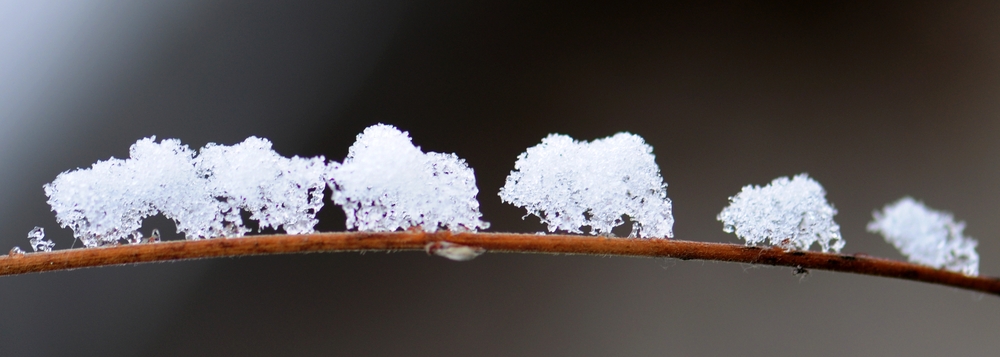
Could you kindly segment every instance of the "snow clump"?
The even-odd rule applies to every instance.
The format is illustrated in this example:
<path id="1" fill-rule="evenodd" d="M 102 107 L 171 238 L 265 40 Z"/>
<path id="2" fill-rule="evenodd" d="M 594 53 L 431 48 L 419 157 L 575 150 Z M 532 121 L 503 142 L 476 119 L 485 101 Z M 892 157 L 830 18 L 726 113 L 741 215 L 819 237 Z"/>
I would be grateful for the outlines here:
<path id="1" fill-rule="evenodd" d="M 194 162 L 198 175 L 205 178 L 211 195 L 222 200 L 224 220 L 232 223 L 229 229 L 233 235 L 241 235 L 246 232 L 240 216 L 241 209 L 250 212 L 250 218 L 259 222 L 259 229 L 270 227 L 277 228 L 282 227 L 288 234 L 301 234 L 312 233 L 318 221 L 314 216 L 323 207 L 323 191 L 326 185 L 326 166 L 324 157 L 302 158 L 296 156 L 291 158 L 282 157 L 272 150 L 272 144 L 269 140 L 250 136 L 244 142 L 231 146 L 227 146 L 210 143 L 200 151 Z"/>
<path id="2" fill-rule="evenodd" d="M 955 222 L 952 214 L 931 209 L 910 197 L 904 197 L 898 201 L 888 205 L 881 211 L 873 212 L 874 220 L 867 225 L 868 231 L 882 234 L 887 241 L 895 246 L 910 262 L 962 273 L 971 276 L 977 276 L 979 272 L 979 257 L 975 249 L 978 243 L 975 239 L 963 236 L 965 222 Z"/>
<path id="3" fill-rule="evenodd" d="M 431 232 L 441 228 L 457 231 L 473 231 L 486 228 L 490 225 L 482 220 L 476 195 L 478 191 L 473 170 L 457 155 L 431 152 L 425 153 L 413 145 L 407 132 L 402 132 L 393 126 L 378 124 L 364 130 L 349 149 L 348 155 L 342 164 L 330 163 L 329 184 L 333 191 L 332 201 L 343 208 L 347 217 L 347 228 L 365 231 L 391 231 L 416 228 Z"/>
<path id="4" fill-rule="evenodd" d="M 551 134 L 540 143 L 520 154 L 499 195 L 503 201 L 526 209 L 529 214 L 538 216 L 551 233 L 559 230 L 583 234 L 582 227 L 588 227 L 591 234 L 610 235 L 612 228 L 626 223 L 622 216 L 626 215 L 633 221 L 631 237 L 654 238 L 672 238 L 673 219 L 671 202 L 650 146 L 640 136 L 628 133 L 619 133 L 613 136 L 588 142 L 577 141 L 567 135 Z"/>
<path id="5" fill-rule="evenodd" d="M 211 196 L 204 179 L 198 177 L 192 161 L 195 153 L 176 139 L 167 139 L 156 143 L 153 137 L 139 140 L 130 147 L 130 157 L 124 160 L 113 158 L 95 163 L 91 168 L 65 172 L 58 175 L 54 181 L 43 187 L 60 226 L 72 228 L 75 237 L 79 239 L 88 247 L 111 244 L 140 235 L 138 231 L 144 218 L 160 213 L 176 222 L 178 232 L 184 232 L 189 239 L 220 236 L 223 230 L 220 202 Z"/>
<path id="6" fill-rule="evenodd" d="M 231 147 L 209 144 L 205 158 L 195 158 L 195 152 L 175 139 L 166 139 L 156 143 L 155 136 L 139 140 L 131 146 L 129 158 L 99 161 L 90 168 L 63 172 L 52 182 L 43 187 L 60 226 L 73 229 L 75 237 L 88 247 L 115 244 L 124 239 L 135 244 L 141 241 L 140 227 L 143 219 L 160 213 L 176 223 L 177 231 L 192 239 L 242 235 L 246 230 L 242 225 L 239 209 L 246 209 L 265 226 L 283 226 L 290 233 L 311 232 L 321 200 L 316 198 L 316 187 L 321 191 L 325 180 L 322 159 L 281 158 L 270 149 L 270 142 L 252 137 L 242 144 Z"/>
<path id="7" fill-rule="evenodd" d="M 803 173 L 792 178 L 780 177 L 763 187 L 752 185 L 745 186 L 740 193 L 730 199 L 731 203 L 716 218 L 723 223 L 725 232 L 732 233 L 745 240 L 747 245 L 757 245 L 765 242 L 789 250 L 808 250 L 814 243 L 818 243 L 823 252 L 839 252 L 845 244 L 840 232 L 840 227 L 832 219 L 837 212 L 826 200 L 824 190 L 820 184 Z"/>

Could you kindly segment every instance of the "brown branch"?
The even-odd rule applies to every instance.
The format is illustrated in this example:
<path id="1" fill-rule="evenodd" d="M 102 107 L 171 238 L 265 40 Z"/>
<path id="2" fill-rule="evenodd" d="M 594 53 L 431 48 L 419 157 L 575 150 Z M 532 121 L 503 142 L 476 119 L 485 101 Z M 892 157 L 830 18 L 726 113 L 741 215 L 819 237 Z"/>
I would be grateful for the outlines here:
<path id="1" fill-rule="evenodd" d="M 749 247 L 735 244 L 710 243 L 676 240 L 612 238 L 564 235 L 545 235 L 498 233 L 402 232 L 384 233 L 343 232 L 300 235 L 273 235 L 226 239 L 212 239 L 192 241 L 177 241 L 94 248 L 85 248 L 0 256 L 0 276 L 93 267 L 206 258 L 275 254 L 351 251 L 388 251 L 423 250 L 430 246 L 439 247 L 445 242 L 497 252 L 615 256 L 662 257 L 690 260 L 705 260 L 794 267 L 801 269 L 817 269 L 896 278 L 949 286 L 1000 295 L 1000 279 L 988 277 L 972 277 L 948 271 L 898 261 L 862 256 L 784 250 L 776 248 Z"/>

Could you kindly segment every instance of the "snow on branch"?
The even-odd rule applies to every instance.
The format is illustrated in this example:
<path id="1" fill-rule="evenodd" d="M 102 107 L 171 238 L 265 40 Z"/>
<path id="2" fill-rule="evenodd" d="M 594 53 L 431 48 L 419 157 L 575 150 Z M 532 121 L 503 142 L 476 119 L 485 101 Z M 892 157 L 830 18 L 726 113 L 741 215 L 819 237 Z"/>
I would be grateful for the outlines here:
<path id="1" fill-rule="evenodd" d="M 212 196 L 222 200 L 225 220 L 234 223 L 230 231 L 235 235 L 242 235 L 247 230 L 243 228 L 240 212 L 244 210 L 250 213 L 250 219 L 257 220 L 260 228 L 281 227 L 289 234 L 299 234 L 312 233 L 318 221 L 314 216 L 323 207 L 323 193 L 327 169 L 324 157 L 303 158 L 297 157 L 285 158 L 273 151 L 271 141 L 251 136 L 243 142 L 232 146 L 227 146 L 211 143 L 201 150 L 194 163 L 199 176 L 205 178 Z"/>
<path id="2" fill-rule="evenodd" d="M 718 215 L 717 219 L 724 223 L 724 232 L 733 233 L 745 240 L 747 245 L 755 245 L 766 243 L 789 250 L 808 250 L 814 243 L 818 243 L 824 252 L 839 252 L 845 243 L 840 234 L 840 227 L 832 220 L 837 211 L 826 201 L 824 188 L 804 172 L 792 178 L 780 177 L 763 187 L 752 185 L 745 186 L 736 196 L 730 197 L 731 204 Z"/>
<path id="3" fill-rule="evenodd" d="M 631 237 L 654 238 L 668 238 L 673 236 L 672 204 L 666 193 L 666 188 L 651 149 L 640 136 L 628 133 L 619 133 L 613 136 L 588 142 L 577 141 L 566 135 L 552 134 L 519 156 L 499 195 L 503 201 L 526 209 L 529 214 L 538 216 L 551 233 L 560 230 L 581 234 L 583 227 L 588 227 L 591 234 L 610 234 L 613 228 L 625 223 L 624 215 L 633 221 Z"/>
<path id="4" fill-rule="evenodd" d="M 573 236 L 475 232 L 490 225 L 481 219 L 474 171 L 456 154 L 425 153 L 412 143 L 408 133 L 379 123 L 359 134 L 343 163 L 327 162 L 322 158 L 283 157 L 274 152 L 269 140 L 253 137 L 233 146 L 209 144 L 197 153 L 175 139 L 144 138 L 131 145 L 128 158 L 99 161 L 89 168 L 64 172 L 43 187 L 60 226 L 71 228 L 86 247 L 113 246 L 100 249 L 73 249 L 54 251 L 41 226 L 30 231 L 28 237 L 33 253 L 27 254 L 17 246 L 0 259 L 0 275 L 6 275 L 110 265 L 245 255 L 370 250 L 421 250 L 457 261 L 472 259 L 487 251 L 526 253 L 615 255 L 699 259 L 829 270 L 914 280 L 1000 294 L 1000 279 L 978 276 L 977 241 L 963 236 L 964 225 L 945 212 L 935 211 L 908 197 L 875 212 L 868 231 L 881 233 L 913 263 L 838 253 L 845 244 L 822 185 L 805 174 L 778 178 L 763 187 L 748 184 L 717 217 L 727 231 L 747 241 L 745 245 L 658 239 L 608 239 Z M 549 231 L 610 235 L 612 229 L 632 220 L 632 238 L 672 238 L 672 206 L 650 146 L 638 135 L 623 133 L 586 143 L 553 133 L 520 155 L 499 194 L 502 201 L 522 207 L 545 223 Z M 314 233 L 325 187 L 331 187 L 333 199 L 347 213 L 347 226 L 362 232 Z M 158 214 L 174 220 L 189 241 L 159 242 L 157 229 L 145 240 L 139 231 L 143 219 Z M 243 211 L 263 228 L 272 227 L 295 235 L 259 236 L 236 240 L 199 240 L 203 238 L 244 236 Z M 823 252 L 804 252 L 817 243 Z M 117 246 L 124 240 L 133 244 Z"/>
<path id="5" fill-rule="evenodd" d="M 113 158 L 95 163 L 91 168 L 65 172 L 58 175 L 54 181 L 44 186 L 46 195 L 60 225 L 73 229 L 75 237 L 89 247 L 112 244 L 124 239 L 137 242 L 140 236 L 139 229 L 144 218 L 160 213 L 176 222 L 178 231 L 186 234 L 189 238 L 210 237 L 221 235 L 223 231 L 220 203 L 212 197 L 205 182 L 196 175 L 193 163 L 194 152 L 174 138 L 156 143 L 152 137 L 139 140 L 129 148 L 130 157 L 124 160 Z"/>
<path id="6" fill-rule="evenodd" d="M 414 228 L 432 232 L 440 228 L 456 231 L 472 231 L 488 228 L 489 224 L 481 220 L 477 197 L 478 191 L 473 170 L 460 158 L 454 154 L 425 153 L 413 145 L 407 132 L 402 132 L 392 126 L 379 124 L 365 129 L 350 148 L 348 156 L 342 164 L 331 163 L 329 184 L 333 191 L 333 202 L 343 208 L 347 217 L 347 228 L 356 228 L 362 231 L 391 231 Z"/>
<path id="7" fill-rule="evenodd" d="M 873 212 L 874 220 L 868 224 L 868 231 L 882 234 L 886 240 L 897 248 L 911 262 L 974 276 L 979 275 L 979 257 L 975 249 L 978 243 L 976 240 L 963 235 L 965 222 L 956 222 L 950 213 L 930 209 L 922 203 L 910 197 L 904 197 L 896 202 L 888 205 L 881 211 Z"/>
<path id="8" fill-rule="evenodd" d="M 269 140 L 252 137 L 243 143 L 231 147 L 209 144 L 197 159 L 193 151 L 176 139 L 166 139 L 156 143 L 155 136 L 139 140 L 131 146 L 129 159 L 112 159 L 95 163 L 91 168 L 64 172 L 43 187 L 60 226 L 72 228 L 75 236 L 88 247 L 115 244 L 122 240 L 138 244 L 142 236 L 139 230 L 143 219 L 160 213 L 176 222 L 177 230 L 189 239 L 210 238 L 224 236 L 240 236 L 246 231 L 240 218 L 240 209 L 246 209 L 265 226 L 282 226 L 288 233 L 308 233 L 316 223 L 315 214 L 322 205 L 322 189 L 325 181 L 325 168 L 322 157 L 312 159 L 282 158 L 271 150 Z"/>

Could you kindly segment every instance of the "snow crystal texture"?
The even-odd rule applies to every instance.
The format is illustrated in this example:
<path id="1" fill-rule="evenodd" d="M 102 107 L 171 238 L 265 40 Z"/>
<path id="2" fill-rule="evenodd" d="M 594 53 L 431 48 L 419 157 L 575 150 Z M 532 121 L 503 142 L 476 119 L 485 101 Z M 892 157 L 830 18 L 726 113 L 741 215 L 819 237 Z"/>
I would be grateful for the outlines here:
<path id="1" fill-rule="evenodd" d="M 626 223 L 622 215 L 627 215 L 633 222 L 631 237 L 652 238 L 672 238 L 673 219 L 671 202 L 651 148 L 640 136 L 628 133 L 619 133 L 613 136 L 588 142 L 577 141 L 566 135 L 552 134 L 519 156 L 499 195 L 503 201 L 526 209 L 529 214 L 538 216 L 550 232 L 560 230 L 575 233 L 583 233 L 583 228 L 588 226 L 591 234 L 610 235 L 613 228 Z"/>
<path id="2" fill-rule="evenodd" d="M 881 212 L 877 211 L 873 213 L 874 219 L 867 227 L 870 232 L 882 234 L 886 240 L 900 250 L 911 262 L 961 273 L 972 276 L 977 276 L 979 272 L 979 257 L 976 251 L 977 241 L 971 238 L 963 236 L 965 222 L 955 222 L 952 214 L 931 209 L 910 197 L 905 197 L 894 203 L 887 205 Z"/>
<path id="3" fill-rule="evenodd" d="M 823 252 L 839 252 L 845 243 L 841 235 L 839 226 L 832 220 L 837 211 L 825 200 L 826 193 L 820 184 L 804 173 L 791 178 L 780 177 L 763 187 L 752 185 L 745 186 L 740 193 L 730 199 L 731 203 L 717 217 L 724 225 L 724 232 L 733 233 L 745 240 L 747 245 L 755 245 L 766 243 L 789 250 L 808 250 L 814 243 L 818 243 Z"/>
<path id="4" fill-rule="evenodd" d="M 316 186 L 323 187 L 323 168 L 311 168 L 318 161 L 312 160 L 305 164 L 293 164 L 277 159 L 266 140 L 254 138 L 231 148 L 210 144 L 206 149 L 209 153 L 205 159 L 195 158 L 195 152 L 175 139 L 166 139 L 157 143 L 153 137 L 139 140 L 131 146 L 129 159 L 112 159 L 95 163 L 91 168 L 64 172 L 43 187 L 60 226 L 72 228 L 76 237 L 89 247 L 113 244 L 123 240 L 138 244 L 142 219 L 161 213 L 176 223 L 177 231 L 192 239 L 242 235 L 244 231 L 238 209 L 245 208 L 269 226 L 284 225 L 289 231 L 302 232 L 311 231 L 318 199 L 308 191 Z M 261 185 L 259 178 L 269 175 L 274 181 Z M 259 154 L 266 158 L 255 161 L 246 157 Z M 249 174 L 256 169 L 266 172 L 259 175 Z M 303 178 L 311 175 L 319 175 L 311 181 Z M 306 204 L 301 204 L 302 197 L 310 197 Z M 298 162 L 303 159 L 292 158 L 289 162 Z M 287 173 L 285 169 L 294 169 L 296 173 Z M 267 167 L 266 162 L 280 162 Z"/>
<path id="5" fill-rule="evenodd" d="M 251 137 L 243 142 L 232 146 L 219 145 L 212 143 L 201 149 L 195 161 L 196 171 L 200 177 L 205 177 L 212 196 L 221 200 L 226 221 L 233 222 L 230 227 L 231 235 L 240 235 L 245 233 L 240 215 L 241 209 L 250 212 L 250 219 L 259 221 L 259 228 L 283 228 L 288 234 L 299 234 L 312 233 L 318 220 L 314 217 L 323 205 L 323 190 L 326 185 L 326 166 L 324 157 L 304 158 L 297 157 L 288 158 L 282 157 L 272 150 L 272 143 L 266 139 Z"/>
<path id="6" fill-rule="evenodd" d="M 193 238 L 221 235 L 222 228 L 219 202 L 211 196 L 203 180 L 196 175 L 193 163 L 194 152 L 174 138 L 156 143 L 154 137 L 139 140 L 130 149 L 130 157 L 124 160 L 113 158 L 95 163 L 90 169 L 81 169 L 60 174 L 53 182 L 44 186 L 48 201 L 61 225 L 73 229 L 74 235 L 89 247 L 109 244 L 138 235 L 142 219 L 160 213 L 176 222 L 178 230 Z"/>
<path id="7" fill-rule="evenodd" d="M 332 163 L 330 171 L 330 186 L 333 191 L 333 202 L 343 207 L 347 217 L 347 228 L 365 231 L 394 231 L 398 229 L 420 229 L 431 232 L 441 228 L 458 231 L 471 231 L 488 228 L 488 223 L 482 221 L 476 196 L 478 192 L 473 171 L 465 162 L 454 154 L 425 153 L 413 145 L 407 132 L 402 132 L 390 125 L 378 124 L 365 129 L 349 149 L 349 154 L 342 164 Z"/>

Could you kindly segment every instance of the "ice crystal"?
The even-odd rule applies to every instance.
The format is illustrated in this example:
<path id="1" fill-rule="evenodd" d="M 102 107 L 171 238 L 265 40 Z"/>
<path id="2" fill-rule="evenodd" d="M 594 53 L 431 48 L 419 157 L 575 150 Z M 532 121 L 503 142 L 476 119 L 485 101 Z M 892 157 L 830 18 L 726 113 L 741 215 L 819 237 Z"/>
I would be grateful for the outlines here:
<path id="1" fill-rule="evenodd" d="M 465 162 L 454 154 L 424 153 L 412 143 L 408 134 L 388 125 L 378 124 L 365 129 L 350 148 L 348 156 L 342 164 L 331 163 L 330 186 L 333 190 L 333 202 L 342 206 L 347 216 L 347 228 L 368 231 L 394 231 L 398 229 L 418 228 L 427 231 L 434 231 L 440 228 L 455 230 L 472 230 L 488 228 L 488 223 L 482 221 L 476 196 L 478 192 L 473 171 Z"/>
<path id="2" fill-rule="evenodd" d="M 818 243 L 823 252 L 839 252 L 845 243 L 841 236 L 839 226 L 832 219 L 837 212 L 826 200 L 826 194 L 821 185 L 806 174 L 800 174 L 791 179 L 780 177 L 763 187 L 752 185 L 745 186 L 740 193 L 730 199 L 731 203 L 717 217 L 724 225 L 724 232 L 733 233 L 745 240 L 747 245 L 757 245 L 765 242 L 789 250 L 808 250 L 814 243 Z"/>
<path id="3" fill-rule="evenodd" d="M 551 233 L 559 230 L 583 234 L 583 227 L 589 227 L 590 234 L 610 234 L 613 228 L 626 222 L 622 216 L 628 216 L 633 222 L 631 237 L 654 238 L 672 238 L 673 219 L 671 202 L 651 148 L 640 136 L 628 133 L 619 133 L 613 136 L 588 142 L 577 141 L 566 135 L 552 134 L 518 156 L 515 166 L 498 194 L 503 201 L 526 209 L 528 213 L 539 217 Z"/>
<path id="4" fill-rule="evenodd" d="M 312 233 L 317 222 L 315 215 L 323 207 L 323 190 L 326 185 L 325 179 L 326 169 L 324 157 L 302 158 L 298 157 L 286 158 L 273 151 L 271 141 L 251 136 L 243 142 L 232 146 L 219 145 L 212 143 L 201 149 L 195 163 L 198 176 L 206 178 L 211 195 L 222 201 L 225 221 L 231 222 L 227 230 L 232 235 L 241 235 L 246 232 L 239 211 L 244 210 L 250 213 L 250 218 L 258 221 L 260 228 L 281 227 L 289 234 Z"/>
<path id="5" fill-rule="evenodd" d="M 282 227 L 289 233 L 311 232 L 316 222 L 314 217 L 321 204 L 322 190 L 325 184 L 323 159 L 284 158 L 271 151 L 269 142 L 255 137 L 232 147 L 209 144 L 197 158 L 193 151 L 176 139 L 166 139 L 157 143 L 153 137 L 140 140 L 130 147 L 130 158 L 99 161 L 90 168 L 63 172 L 43 188 L 60 225 L 72 229 L 76 237 L 89 247 L 112 244 L 124 239 L 134 244 L 141 241 L 139 230 L 143 219 L 160 213 L 176 223 L 177 231 L 192 239 L 242 235 L 245 231 L 240 216 L 240 209 L 251 211 L 251 218 L 260 220 L 262 227 Z"/>
<path id="6" fill-rule="evenodd" d="M 965 222 L 955 222 L 952 214 L 931 209 L 910 197 L 905 197 L 896 202 L 888 205 L 881 211 L 873 212 L 874 219 L 867 227 L 868 231 L 882 234 L 886 240 L 900 250 L 911 262 L 962 273 L 971 276 L 977 276 L 979 268 L 979 257 L 976 251 L 977 241 L 971 238 L 963 236 Z"/>
<path id="7" fill-rule="evenodd" d="M 41 251 L 50 252 L 55 244 L 53 241 L 45 239 L 44 227 L 36 227 L 29 232 L 28 235 L 29 242 L 32 248 L 35 252 Z"/>
<path id="8" fill-rule="evenodd" d="M 161 239 L 161 235 L 159 230 L 157 229 L 153 229 L 150 236 L 146 241 L 146 242 L 151 243 L 155 243 L 160 241 Z"/>

